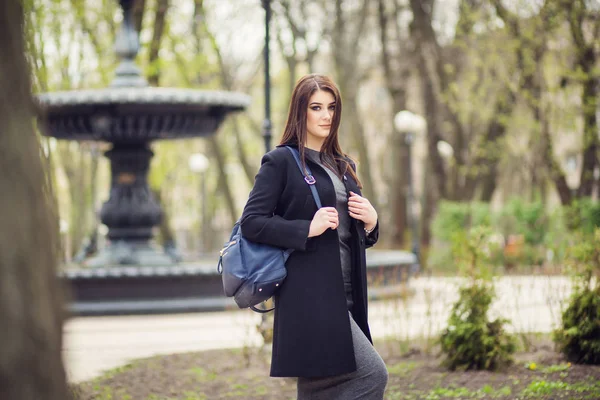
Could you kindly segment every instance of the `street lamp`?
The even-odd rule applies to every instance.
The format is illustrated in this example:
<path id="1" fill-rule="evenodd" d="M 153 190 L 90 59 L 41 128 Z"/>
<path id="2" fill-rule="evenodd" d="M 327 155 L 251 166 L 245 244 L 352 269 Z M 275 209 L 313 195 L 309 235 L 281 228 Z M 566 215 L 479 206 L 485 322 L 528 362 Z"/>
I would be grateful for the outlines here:
<path id="1" fill-rule="evenodd" d="M 449 159 L 453 156 L 454 152 L 454 149 L 448 142 L 441 140 L 437 142 L 437 150 L 440 155 L 445 159 Z"/>
<path id="2" fill-rule="evenodd" d="M 408 179 L 407 192 L 407 215 L 410 220 L 412 243 L 412 251 L 416 258 L 417 263 L 416 268 L 420 270 L 420 251 L 417 214 L 415 211 L 415 204 L 416 204 L 414 192 L 412 170 L 412 147 L 415 137 L 418 133 L 422 132 L 425 127 L 425 121 L 423 117 L 406 110 L 404 110 L 397 113 L 394 118 L 394 123 L 395 127 L 404 137 L 404 142 L 408 149 L 407 172 Z"/>
<path id="3" fill-rule="evenodd" d="M 207 220 L 206 215 L 206 195 L 205 172 L 209 166 L 209 160 L 204 154 L 196 153 L 190 156 L 188 161 L 190 170 L 200 174 L 200 199 L 201 203 L 200 222 L 200 253 L 203 254 L 206 249 L 206 224 Z"/>

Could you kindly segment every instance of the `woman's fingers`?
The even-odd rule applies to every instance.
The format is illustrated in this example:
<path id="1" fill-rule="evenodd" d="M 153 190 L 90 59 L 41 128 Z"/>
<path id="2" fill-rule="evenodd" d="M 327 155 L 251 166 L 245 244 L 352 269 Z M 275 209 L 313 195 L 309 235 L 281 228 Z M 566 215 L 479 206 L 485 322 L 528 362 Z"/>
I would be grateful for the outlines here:
<path id="1" fill-rule="evenodd" d="M 350 204 L 349 202 L 348 208 L 350 209 L 354 209 L 361 210 L 366 208 L 366 207 L 360 204 Z"/>
<path id="2" fill-rule="evenodd" d="M 361 210 L 353 209 L 349 209 L 349 212 L 357 215 L 361 215 L 363 212 Z"/>
<path id="3" fill-rule="evenodd" d="M 359 212 L 349 211 L 350 216 L 354 218 L 358 218 L 361 217 L 362 214 L 358 213 Z"/>

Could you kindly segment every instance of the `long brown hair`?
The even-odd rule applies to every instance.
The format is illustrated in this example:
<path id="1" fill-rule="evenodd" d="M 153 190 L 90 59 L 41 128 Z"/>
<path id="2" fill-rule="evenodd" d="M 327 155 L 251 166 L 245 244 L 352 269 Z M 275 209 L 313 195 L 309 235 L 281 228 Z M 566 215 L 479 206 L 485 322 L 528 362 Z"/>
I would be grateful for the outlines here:
<path id="1" fill-rule="evenodd" d="M 333 81 L 327 76 L 315 74 L 308 74 L 298 80 L 293 91 L 285 128 L 280 145 L 297 145 L 304 168 L 305 166 L 305 145 L 307 138 L 307 112 L 309 99 L 318 90 L 327 91 L 334 97 L 335 107 L 333 118 L 331 122 L 330 132 L 323 144 L 321 150 L 321 161 L 341 177 L 348 172 L 362 189 L 362 185 L 355 172 L 348 160 L 350 159 L 341 149 L 338 138 L 338 131 L 340 123 L 342 110 L 342 102 L 339 90 Z M 329 160 L 333 160 L 334 164 Z"/>

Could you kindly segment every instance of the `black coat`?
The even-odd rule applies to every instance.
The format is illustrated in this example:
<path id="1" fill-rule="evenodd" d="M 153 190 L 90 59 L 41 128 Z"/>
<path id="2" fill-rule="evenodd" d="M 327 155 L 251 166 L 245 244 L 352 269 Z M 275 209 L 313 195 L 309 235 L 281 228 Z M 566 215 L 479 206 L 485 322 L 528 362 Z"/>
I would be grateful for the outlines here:
<path id="1" fill-rule="evenodd" d="M 289 150 L 280 146 L 264 156 L 252 190 L 241 219 L 241 231 L 247 239 L 280 247 L 294 249 L 286 264 L 287 276 L 275 298 L 274 330 L 271 375 L 277 377 L 323 377 L 351 372 L 356 370 L 351 331 L 341 268 L 339 242 L 337 230 L 328 229 L 320 236 L 308 238 L 309 227 L 317 208 L 310 190 Z M 365 249 L 377 242 L 379 225 L 367 237 L 363 222 L 351 218 L 352 284 L 353 307 L 351 314 L 368 339 L 371 340 L 367 317 L 367 289 Z M 336 207 L 336 195 L 333 183 L 323 168 L 308 159 L 307 163 L 316 179 L 316 187 L 324 207 Z M 360 190 L 350 174 L 345 175 L 346 190 L 360 194 Z"/>

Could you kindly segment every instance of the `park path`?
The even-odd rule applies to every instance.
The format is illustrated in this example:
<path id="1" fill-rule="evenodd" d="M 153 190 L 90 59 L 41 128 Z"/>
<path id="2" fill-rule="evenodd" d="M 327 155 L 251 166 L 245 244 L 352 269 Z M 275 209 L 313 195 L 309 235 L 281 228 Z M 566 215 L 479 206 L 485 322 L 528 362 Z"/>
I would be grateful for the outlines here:
<path id="1" fill-rule="evenodd" d="M 255 329 L 262 317 L 246 309 L 221 312 L 160 315 L 95 317 L 77 317 L 65 322 L 63 354 L 70 382 L 77 382 L 91 379 L 106 370 L 123 365 L 134 359 L 172 353 L 262 345 L 262 339 Z M 452 304 L 457 298 L 460 279 L 420 277 L 409 282 L 415 294 L 405 300 L 399 299 L 374 301 L 370 303 L 369 321 L 374 338 L 392 337 L 402 339 L 436 335 L 443 329 Z M 560 320 L 560 310 L 570 293 L 570 281 L 564 277 L 531 277 L 502 277 L 495 282 L 498 298 L 492 309 L 493 314 L 509 318 L 512 322 L 508 329 L 514 332 L 550 332 Z"/>

